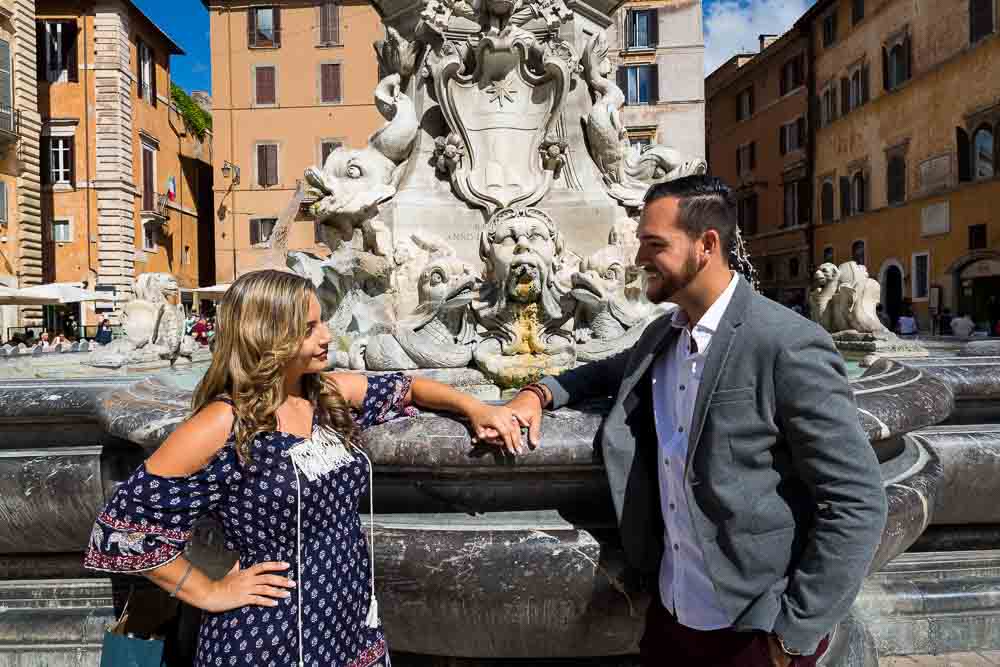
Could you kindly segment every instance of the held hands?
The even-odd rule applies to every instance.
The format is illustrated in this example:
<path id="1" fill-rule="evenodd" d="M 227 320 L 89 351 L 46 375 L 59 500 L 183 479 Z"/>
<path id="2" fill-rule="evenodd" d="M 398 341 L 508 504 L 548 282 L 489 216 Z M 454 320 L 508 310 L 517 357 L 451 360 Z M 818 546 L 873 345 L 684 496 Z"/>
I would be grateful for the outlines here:
<path id="1" fill-rule="evenodd" d="M 287 563 L 271 562 L 259 563 L 241 571 L 238 561 L 224 578 L 213 582 L 209 594 L 201 607 L 207 611 L 216 613 L 227 611 L 248 605 L 274 607 L 279 604 L 278 600 L 291 596 L 287 589 L 296 587 L 295 582 L 283 576 L 274 575 L 268 573 L 286 571 L 291 566 Z"/>
<path id="2" fill-rule="evenodd" d="M 471 423 L 473 435 L 473 442 L 481 441 L 491 444 L 497 445 L 510 454 L 520 454 L 523 450 L 520 426 L 513 412 L 506 406 L 499 406 L 479 403 L 476 407 L 469 410 L 466 415 Z"/>

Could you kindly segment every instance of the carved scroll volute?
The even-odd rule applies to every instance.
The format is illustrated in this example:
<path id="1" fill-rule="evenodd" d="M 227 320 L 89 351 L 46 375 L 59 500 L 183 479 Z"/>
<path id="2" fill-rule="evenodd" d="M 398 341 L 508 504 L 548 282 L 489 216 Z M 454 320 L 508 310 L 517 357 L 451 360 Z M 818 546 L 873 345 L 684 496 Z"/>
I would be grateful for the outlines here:
<path id="1" fill-rule="evenodd" d="M 558 42 L 557 48 L 539 43 L 533 35 L 516 27 L 510 27 L 498 34 L 487 35 L 480 40 L 474 52 L 475 70 L 468 74 L 460 51 L 453 43 L 445 41 L 427 60 L 437 99 L 451 132 L 460 139 L 463 158 L 449 166 L 450 179 L 457 196 L 474 206 L 484 208 L 489 215 L 502 208 L 531 205 L 541 200 L 551 186 L 555 164 L 543 162 L 542 150 L 557 142 L 553 127 L 568 95 L 572 64 L 576 60 L 568 44 Z"/>

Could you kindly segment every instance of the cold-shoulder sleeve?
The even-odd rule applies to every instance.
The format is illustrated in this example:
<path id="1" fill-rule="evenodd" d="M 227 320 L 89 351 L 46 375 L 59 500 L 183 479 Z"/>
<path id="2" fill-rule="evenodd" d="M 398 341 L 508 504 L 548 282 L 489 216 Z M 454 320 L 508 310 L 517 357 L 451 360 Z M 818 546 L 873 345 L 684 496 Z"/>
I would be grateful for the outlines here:
<path id="1" fill-rule="evenodd" d="M 358 426 L 363 429 L 403 416 L 413 416 L 417 411 L 411 406 L 406 405 L 405 400 L 412 383 L 411 377 L 401 373 L 392 373 L 381 375 L 371 375 L 367 377 L 368 383 L 366 392 L 361 408 L 355 416 L 355 420 Z"/>
<path id="2" fill-rule="evenodd" d="M 232 446 L 228 442 L 204 468 L 186 477 L 163 477 L 149 472 L 144 463 L 124 482 L 118 486 L 110 501 L 98 516 L 84 560 L 84 566 L 90 569 L 112 572 L 135 573 L 157 568 L 170 562 L 180 555 L 191 536 L 193 526 L 200 517 L 215 510 L 221 500 L 230 475 L 236 468 L 236 457 Z"/>

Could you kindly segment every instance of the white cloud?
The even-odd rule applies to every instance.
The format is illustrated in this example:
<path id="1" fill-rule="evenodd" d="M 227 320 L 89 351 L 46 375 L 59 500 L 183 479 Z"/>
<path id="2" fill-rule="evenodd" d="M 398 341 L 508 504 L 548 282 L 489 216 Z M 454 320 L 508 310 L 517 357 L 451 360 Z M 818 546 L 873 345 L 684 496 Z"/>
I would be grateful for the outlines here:
<path id="1" fill-rule="evenodd" d="M 814 0 L 717 0 L 706 3 L 704 22 L 706 47 L 705 60 L 706 75 L 710 73 L 738 52 L 755 52 L 759 50 L 758 35 L 763 34 L 781 34 L 788 30 L 799 17 L 814 4 Z"/>

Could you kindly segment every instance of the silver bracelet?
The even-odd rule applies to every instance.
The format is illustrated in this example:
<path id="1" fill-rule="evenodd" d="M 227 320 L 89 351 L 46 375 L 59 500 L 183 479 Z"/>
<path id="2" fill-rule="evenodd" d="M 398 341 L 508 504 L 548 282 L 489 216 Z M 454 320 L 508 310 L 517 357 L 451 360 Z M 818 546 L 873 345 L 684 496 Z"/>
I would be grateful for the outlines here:
<path id="1" fill-rule="evenodd" d="M 187 569 L 178 582 L 174 590 L 170 595 L 171 598 L 175 598 L 180 591 L 183 585 L 191 573 L 193 568 L 193 563 L 189 561 Z"/>

